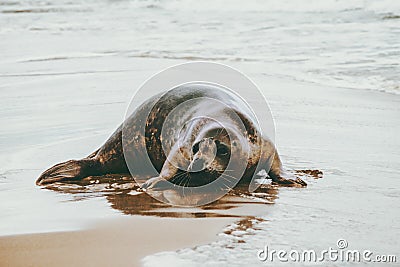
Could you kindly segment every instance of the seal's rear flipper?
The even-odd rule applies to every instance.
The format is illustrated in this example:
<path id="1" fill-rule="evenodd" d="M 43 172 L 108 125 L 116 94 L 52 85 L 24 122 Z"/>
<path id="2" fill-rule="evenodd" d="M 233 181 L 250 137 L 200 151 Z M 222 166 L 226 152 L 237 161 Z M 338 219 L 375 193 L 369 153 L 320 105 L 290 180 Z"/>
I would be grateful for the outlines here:
<path id="1" fill-rule="evenodd" d="M 299 170 L 295 170 L 295 175 L 298 176 L 303 176 L 305 175 L 310 176 L 316 179 L 323 178 L 323 172 L 321 170 L 313 169 L 303 169 Z"/>
<path id="2" fill-rule="evenodd" d="M 95 158 L 98 153 L 100 150 L 100 148 L 98 149 L 90 154 L 91 155 L 89 155 L 85 158 L 88 159 Z"/>
<path id="3" fill-rule="evenodd" d="M 272 179 L 273 183 L 281 186 L 292 187 L 306 187 L 307 185 L 307 183 L 301 179 L 300 178 L 294 179 L 289 179 L 283 178 L 279 176 L 280 177 L 273 177 Z"/>
<path id="4" fill-rule="evenodd" d="M 44 172 L 39 177 L 36 182 L 37 185 L 42 185 L 61 181 L 70 180 L 79 180 L 91 175 L 96 175 L 98 171 L 98 164 L 96 160 L 92 159 L 84 159 L 80 160 L 71 160 L 61 163 L 55 165 Z"/>
<path id="5" fill-rule="evenodd" d="M 279 175 L 276 175 L 272 174 L 272 179 L 275 184 L 278 184 L 286 186 L 303 187 L 307 187 L 307 183 L 301 178 L 306 177 L 311 178 L 318 179 L 323 177 L 323 172 L 319 170 L 309 169 L 304 169 L 302 170 L 297 170 L 285 171 L 286 175 L 293 176 L 295 177 L 292 179 L 287 179 L 283 178 Z"/>

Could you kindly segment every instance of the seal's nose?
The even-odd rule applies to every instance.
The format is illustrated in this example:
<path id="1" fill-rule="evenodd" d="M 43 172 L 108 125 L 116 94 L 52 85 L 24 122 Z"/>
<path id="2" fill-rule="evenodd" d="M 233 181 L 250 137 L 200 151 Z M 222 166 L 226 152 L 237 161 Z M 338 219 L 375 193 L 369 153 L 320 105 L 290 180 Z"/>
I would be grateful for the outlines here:
<path id="1" fill-rule="evenodd" d="M 189 167 L 189 171 L 192 172 L 197 172 L 203 170 L 205 167 L 205 160 L 201 158 L 195 158 L 192 162 Z"/>

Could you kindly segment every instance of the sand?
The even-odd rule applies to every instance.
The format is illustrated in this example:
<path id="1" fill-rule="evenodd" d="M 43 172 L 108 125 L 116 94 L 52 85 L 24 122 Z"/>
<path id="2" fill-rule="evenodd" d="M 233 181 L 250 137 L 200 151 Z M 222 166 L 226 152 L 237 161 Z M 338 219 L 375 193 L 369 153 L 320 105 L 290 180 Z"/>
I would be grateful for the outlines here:
<path id="1" fill-rule="evenodd" d="M 121 211 L 125 216 L 118 215 L 112 219 L 97 219 L 95 224 L 87 226 L 81 230 L 31 234 L 23 234 L 0 237 L 0 266 L 140 266 L 144 257 L 158 252 L 175 250 L 207 244 L 218 239 L 218 235 L 223 232 L 226 227 L 236 221 L 240 220 L 245 224 L 266 213 L 268 207 L 276 197 L 276 188 L 262 190 L 267 197 L 261 200 L 257 198 L 247 199 L 232 193 L 215 202 L 202 207 L 192 208 L 174 207 L 160 203 L 143 192 L 133 194 L 113 193 L 106 197 L 112 208 Z M 64 188 L 63 193 L 68 193 Z M 44 220 L 49 219 L 48 215 Z"/>
<path id="2" fill-rule="evenodd" d="M 135 216 L 108 221 L 89 230 L 36 234 L 20 235 L 0 238 L 0 256 L 1 266 L 140 266 L 140 259 L 147 255 L 161 251 L 178 249 L 207 243 L 214 239 L 231 220 L 225 218 L 187 219 L 144 217 Z"/>

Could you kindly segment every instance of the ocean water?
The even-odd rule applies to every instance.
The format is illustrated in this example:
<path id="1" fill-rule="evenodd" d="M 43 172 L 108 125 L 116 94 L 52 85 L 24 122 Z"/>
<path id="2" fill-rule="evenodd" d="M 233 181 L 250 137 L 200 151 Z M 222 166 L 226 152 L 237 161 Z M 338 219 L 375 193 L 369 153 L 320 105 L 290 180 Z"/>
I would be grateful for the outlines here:
<path id="1" fill-rule="evenodd" d="M 95 150 L 121 122 L 133 91 L 147 78 L 163 68 L 190 60 L 210 60 L 232 65 L 247 74 L 258 84 L 268 100 L 275 118 L 277 129 L 276 142 L 285 166 L 295 169 L 321 169 L 324 173 L 324 179 L 307 179 L 309 186 L 305 189 L 280 189 L 274 205 L 267 205 L 260 216 L 229 226 L 213 244 L 147 256 L 142 263 L 146 266 L 159 266 L 160 262 L 169 266 L 207 265 L 212 266 L 231 265 L 274 266 L 278 263 L 259 262 L 256 253 L 267 244 L 272 249 L 314 249 L 318 251 L 336 246 L 337 239 L 345 238 L 351 249 L 368 249 L 378 254 L 398 254 L 400 235 L 399 177 L 400 147 L 399 139 L 400 89 L 400 2 L 387 0 L 377 1 L 246 1 L 214 2 L 190 1 L 66 1 L 0 1 L 0 195 L 0 235 L 78 229 L 99 219 L 119 217 L 126 211 L 116 205 L 113 198 L 104 198 L 108 191 L 100 187 L 93 191 L 70 194 L 43 190 L 34 185 L 34 181 L 47 166 L 72 158 L 81 158 Z M 340 266 L 348 264 L 327 262 L 326 266 Z"/>
<path id="2" fill-rule="evenodd" d="M 11 1 L 0 1 L 0 47 L 2 54 L 0 62 L 4 64 L 27 61 L 58 60 L 87 57 L 104 57 L 118 55 L 129 57 L 174 58 L 189 60 L 217 60 L 229 63 L 233 61 L 254 61 L 263 63 L 263 73 L 293 77 L 298 80 L 309 81 L 325 85 L 376 90 L 399 93 L 400 3 L 395 0 L 350 0 L 298 0 L 288 1 L 270 0 L 232 1 L 228 3 L 219 0 L 210 2 L 198 1 L 143 1 L 103 0 Z M 2 75 L 17 75 L 18 71 L 8 68 Z"/>

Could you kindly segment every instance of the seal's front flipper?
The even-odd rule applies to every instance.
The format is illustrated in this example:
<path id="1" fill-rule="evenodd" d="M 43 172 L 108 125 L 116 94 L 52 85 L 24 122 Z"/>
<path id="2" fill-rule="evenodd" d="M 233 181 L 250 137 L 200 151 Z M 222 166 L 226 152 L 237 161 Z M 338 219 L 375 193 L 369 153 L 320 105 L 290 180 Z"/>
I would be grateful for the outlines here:
<path id="1" fill-rule="evenodd" d="M 162 178 L 158 177 L 155 177 L 148 180 L 144 183 L 141 185 L 141 189 L 146 190 L 155 190 L 153 191 L 161 190 L 165 189 L 171 186 L 170 182 Z"/>
<path id="2" fill-rule="evenodd" d="M 149 179 L 144 183 L 141 185 L 141 189 L 148 190 L 158 191 L 159 190 L 164 190 L 168 188 L 171 188 L 171 179 L 173 179 L 177 172 L 178 168 L 174 165 L 167 159 L 164 164 L 160 173 L 159 176 Z M 171 156 L 171 154 L 167 157 L 170 159 L 176 158 L 178 157 Z M 169 153 L 173 153 L 175 152 L 171 152 Z"/>
<path id="3" fill-rule="evenodd" d="M 91 175 L 96 175 L 98 172 L 98 164 L 96 160 L 92 159 L 83 159 L 81 160 L 70 160 L 56 165 L 43 172 L 37 180 L 36 183 L 38 185 L 42 185 L 61 181 L 70 180 L 79 180 Z"/>

